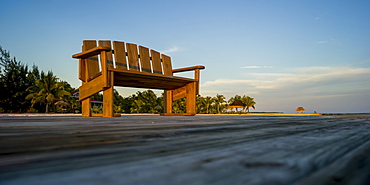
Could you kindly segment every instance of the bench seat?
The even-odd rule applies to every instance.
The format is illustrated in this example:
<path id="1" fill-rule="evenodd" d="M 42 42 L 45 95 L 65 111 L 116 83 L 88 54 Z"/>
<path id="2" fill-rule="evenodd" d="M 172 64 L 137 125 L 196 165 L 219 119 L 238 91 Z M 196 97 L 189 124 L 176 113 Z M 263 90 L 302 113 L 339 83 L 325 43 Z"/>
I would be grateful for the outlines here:
<path id="1" fill-rule="evenodd" d="M 189 83 L 193 82 L 197 82 L 197 80 L 193 79 L 186 78 L 173 76 L 159 75 L 161 74 L 146 73 L 134 71 L 126 71 L 112 70 L 108 70 L 114 72 L 114 86 L 131 87 L 142 88 L 157 89 L 170 90 L 179 88 L 184 86 Z"/>

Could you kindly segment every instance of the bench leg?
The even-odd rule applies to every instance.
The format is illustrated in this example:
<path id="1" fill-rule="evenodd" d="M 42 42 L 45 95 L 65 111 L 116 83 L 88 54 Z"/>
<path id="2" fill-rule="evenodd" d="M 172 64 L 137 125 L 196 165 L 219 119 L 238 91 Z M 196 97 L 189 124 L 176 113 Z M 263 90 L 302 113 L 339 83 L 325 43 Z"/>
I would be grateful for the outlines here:
<path id="1" fill-rule="evenodd" d="M 191 115 L 195 115 L 196 113 L 196 82 L 194 82 L 186 85 L 186 113 Z"/>
<path id="2" fill-rule="evenodd" d="M 81 101 L 82 117 L 91 117 L 91 98 L 86 98 L 88 99 L 85 99 Z"/>
<path id="3" fill-rule="evenodd" d="M 196 114 L 196 90 L 197 92 L 196 84 L 197 86 L 196 82 L 194 82 L 186 85 L 185 88 L 186 94 L 185 92 L 186 104 L 186 113 L 172 113 L 172 104 L 174 96 L 173 93 L 175 92 L 172 90 L 165 90 L 164 97 L 164 106 L 165 110 L 163 114 L 160 115 L 169 116 L 195 116 Z"/>
<path id="4" fill-rule="evenodd" d="M 173 91 L 171 90 L 165 90 L 164 93 L 164 113 L 166 114 L 170 114 L 172 113 L 172 109 L 173 95 Z"/>
<path id="5" fill-rule="evenodd" d="M 113 102 L 114 90 L 113 86 L 103 91 L 103 117 L 113 117 Z"/>

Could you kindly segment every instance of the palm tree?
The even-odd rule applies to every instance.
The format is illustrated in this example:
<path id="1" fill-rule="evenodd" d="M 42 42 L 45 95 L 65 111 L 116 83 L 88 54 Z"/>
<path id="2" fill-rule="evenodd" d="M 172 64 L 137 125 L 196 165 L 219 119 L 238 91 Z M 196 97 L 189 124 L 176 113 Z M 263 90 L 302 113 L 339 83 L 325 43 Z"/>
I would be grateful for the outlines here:
<path id="1" fill-rule="evenodd" d="M 204 112 L 205 102 L 205 98 L 200 95 L 197 95 L 196 100 L 196 109 L 198 114 L 201 113 L 206 113 Z"/>
<path id="2" fill-rule="evenodd" d="M 140 94 L 138 94 L 138 98 L 142 100 L 145 104 L 145 112 L 149 112 L 154 113 L 155 111 L 155 107 L 157 107 L 158 106 L 157 101 L 157 97 L 155 93 L 151 90 L 147 90 L 147 91 L 140 92 Z"/>
<path id="3" fill-rule="evenodd" d="M 213 101 L 212 97 L 208 96 L 204 99 L 204 101 L 206 108 L 206 114 L 209 114 L 211 112 L 209 111 L 211 106 L 213 102 Z"/>
<path id="4" fill-rule="evenodd" d="M 254 110 L 255 108 L 256 101 L 255 103 L 254 98 L 252 98 L 248 96 L 243 96 L 241 99 L 241 100 L 245 105 L 246 107 L 245 108 L 246 112 L 250 113 L 248 112 L 250 112 L 249 109 L 251 106 Z"/>
<path id="5" fill-rule="evenodd" d="M 173 112 L 176 113 L 185 113 L 186 111 L 186 99 L 184 98 L 180 98 L 182 99 L 179 99 L 175 101 L 173 101 Z"/>
<path id="6" fill-rule="evenodd" d="M 245 112 L 249 112 L 249 108 L 252 107 L 254 110 L 255 108 L 256 101 L 255 103 L 254 98 L 248 97 L 250 96 L 245 96 L 245 95 L 242 97 L 238 95 L 234 95 L 236 96 L 230 98 L 228 102 L 230 103 L 228 104 L 230 104 L 238 100 L 242 102 L 245 106 L 244 110 Z"/>
<path id="7" fill-rule="evenodd" d="M 224 95 L 221 95 L 217 94 L 216 97 L 213 98 L 213 100 L 216 106 L 217 110 L 217 114 L 220 114 L 221 112 L 221 107 L 222 107 L 224 102 L 226 102 L 225 99 L 226 99 Z"/>
<path id="8" fill-rule="evenodd" d="M 37 103 L 45 104 L 46 105 L 45 110 L 46 108 L 45 113 L 48 113 L 49 109 L 49 105 L 53 103 L 58 100 L 68 100 L 71 96 L 70 92 L 66 91 L 64 88 L 65 84 L 62 82 L 58 82 L 58 78 L 50 71 L 46 74 L 42 71 L 40 79 L 36 79 L 35 86 L 32 86 L 27 89 L 30 93 L 26 97 L 27 100 L 31 100 L 31 102 L 32 106 L 36 104 Z"/>
<path id="9" fill-rule="evenodd" d="M 237 100 L 241 100 L 242 97 L 238 95 L 234 95 L 236 96 L 230 98 L 228 101 L 229 105 L 230 104 Z"/>
<path id="10" fill-rule="evenodd" d="M 132 107 L 130 108 L 131 112 L 141 113 L 139 112 L 142 111 L 144 105 L 145 105 L 143 101 L 139 99 L 135 100 L 132 102 Z"/>
<path id="11" fill-rule="evenodd" d="M 122 110 L 122 108 L 118 105 L 113 105 L 114 114 L 115 113 L 120 113 Z"/>
<path id="12" fill-rule="evenodd" d="M 228 106 L 232 105 L 235 101 L 241 101 L 241 96 L 237 95 L 235 95 L 235 96 L 230 98 L 228 101 Z M 236 110 L 237 112 L 237 107 Z"/>

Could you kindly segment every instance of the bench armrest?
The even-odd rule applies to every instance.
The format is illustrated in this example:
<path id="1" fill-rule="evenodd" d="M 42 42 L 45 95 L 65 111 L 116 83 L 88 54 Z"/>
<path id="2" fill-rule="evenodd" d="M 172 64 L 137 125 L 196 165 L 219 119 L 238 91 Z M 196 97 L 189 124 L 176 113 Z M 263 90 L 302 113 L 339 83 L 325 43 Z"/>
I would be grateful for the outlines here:
<path id="1" fill-rule="evenodd" d="M 194 79 L 197 80 L 196 85 L 196 94 L 199 94 L 199 85 L 200 75 L 200 71 L 201 69 L 205 69 L 205 66 L 195 66 L 191 67 L 187 67 L 185 68 L 173 69 L 172 72 L 174 73 L 181 72 L 190 71 L 194 71 Z"/>
<path id="2" fill-rule="evenodd" d="M 88 58 L 92 56 L 98 55 L 99 54 L 103 51 L 111 51 L 111 48 L 102 46 L 98 46 L 98 47 L 93 48 L 83 52 L 76 54 L 72 55 L 72 58 Z"/>
<path id="3" fill-rule="evenodd" d="M 194 66 L 185 68 L 173 69 L 172 72 L 174 73 L 181 72 L 190 71 L 198 69 L 198 70 L 201 69 L 205 69 L 205 66 Z"/>
<path id="4" fill-rule="evenodd" d="M 103 77 L 103 81 L 104 87 L 109 87 L 108 79 L 107 74 L 107 53 L 108 51 L 112 51 L 110 47 L 99 46 L 77 54 L 72 55 L 72 58 L 76 58 L 80 59 L 79 66 L 79 79 L 80 79 L 84 82 L 86 82 L 92 79 L 94 78 L 92 77 L 97 76 L 96 71 L 90 72 L 89 69 L 88 64 L 86 62 L 89 57 L 95 56 L 100 54 L 101 64 L 101 74 Z M 91 73 L 95 73 L 96 74 L 91 74 Z"/>

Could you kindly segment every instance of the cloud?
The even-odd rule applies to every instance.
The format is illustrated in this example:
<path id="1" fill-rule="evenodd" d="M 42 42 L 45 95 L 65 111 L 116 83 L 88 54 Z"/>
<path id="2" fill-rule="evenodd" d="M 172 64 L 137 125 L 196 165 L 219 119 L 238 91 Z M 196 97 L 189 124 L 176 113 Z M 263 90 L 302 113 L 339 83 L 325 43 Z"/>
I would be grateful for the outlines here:
<path id="1" fill-rule="evenodd" d="M 161 52 L 166 53 L 171 53 L 176 52 L 180 50 L 180 48 L 176 46 L 173 46 L 173 47 L 163 51 Z"/>
<path id="2" fill-rule="evenodd" d="M 219 89 L 228 89 L 230 88 L 229 92 L 232 92 L 231 89 L 237 90 L 242 88 L 249 89 L 257 89 L 255 90 L 264 89 L 275 89 L 276 87 L 273 83 L 273 81 L 250 80 L 231 79 L 217 79 L 213 81 L 207 81 L 201 86 L 206 88 L 209 87 L 213 88 L 214 87 L 223 87 Z"/>
<path id="3" fill-rule="evenodd" d="M 331 42 L 328 40 L 324 40 L 322 41 L 318 41 L 317 44 L 325 44 Z"/>
<path id="4" fill-rule="evenodd" d="M 335 39 L 332 39 L 328 40 L 324 40 L 318 41 L 315 43 L 320 44 L 341 44 L 341 41 Z"/>
<path id="5" fill-rule="evenodd" d="M 240 68 L 243 68 L 248 69 L 252 69 L 265 68 L 274 68 L 271 66 L 245 66 Z"/>
<path id="6" fill-rule="evenodd" d="M 222 78 L 204 82 L 201 86 L 202 95 L 214 96 L 213 92 L 222 91 L 220 94 L 226 93 L 224 95 L 229 98 L 237 94 L 242 95 L 248 95 L 254 97 L 258 103 L 259 107 L 258 111 L 268 111 L 273 108 L 276 111 L 286 111 L 282 107 L 301 105 L 310 105 L 320 107 L 326 107 L 326 109 L 339 110 L 338 107 L 342 107 L 343 112 L 346 112 L 346 108 L 351 105 L 342 106 L 340 102 L 350 99 L 354 101 L 350 102 L 354 108 L 357 105 L 370 109 L 370 103 L 366 103 L 363 98 L 370 99 L 370 68 L 337 67 L 313 66 L 315 67 L 307 67 L 287 69 L 287 73 L 249 73 L 242 79 L 232 79 Z"/>
<path id="7" fill-rule="evenodd" d="M 316 20 L 322 19 L 319 17 L 315 17 L 315 21 Z"/>
<path id="8" fill-rule="evenodd" d="M 343 89 L 350 88 L 344 85 L 354 86 L 360 84 L 364 86 L 369 86 L 370 80 L 370 68 L 362 68 L 340 67 L 315 67 L 293 68 L 287 73 L 249 73 L 245 79 L 217 79 L 213 81 L 207 81 L 202 85 L 203 87 L 222 86 L 224 87 L 223 90 L 225 90 L 225 87 L 242 87 L 252 88 L 257 90 L 262 89 L 272 89 L 301 88 L 305 88 L 314 86 L 319 87 L 325 90 L 325 86 L 329 86 L 338 88 Z"/>
<path id="9" fill-rule="evenodd" d="M 204 87 L 219 86 L 243 86 L 252 87 L 258 89 L 282 89 L 288 87 L 302 87 L 313 84 L 316 86 L 330 85 L 334 85 L 338 86 L 349 83 L 357 84 L 358 83 L 364 83 L 368 85 L 370 81 L 370 68 L 361 68 L 339 67 L 321 67 L 320 66 L 316 67 L 293 68 L 287 73 L 249 73 L 245 79 L 217 79 L 213 81 L 206 81 L 203 85 Z"/>

